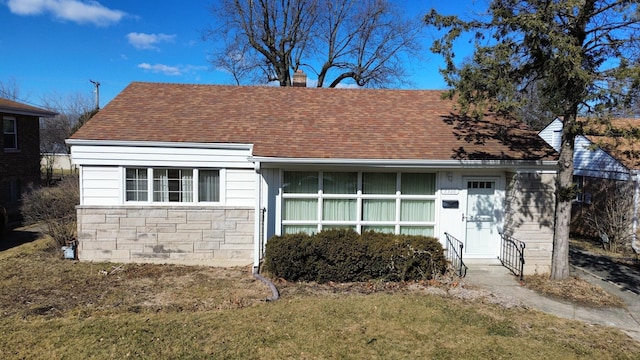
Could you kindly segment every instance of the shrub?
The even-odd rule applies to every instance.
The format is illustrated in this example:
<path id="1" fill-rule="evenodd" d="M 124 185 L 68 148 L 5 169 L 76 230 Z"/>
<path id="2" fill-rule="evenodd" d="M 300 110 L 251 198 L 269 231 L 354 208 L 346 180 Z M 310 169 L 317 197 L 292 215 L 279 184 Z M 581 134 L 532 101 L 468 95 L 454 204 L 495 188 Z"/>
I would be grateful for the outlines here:
<path id="1" fill-rule="evenodd" d="M 65 245 L 72 241 L 76 240 L 77 236 L 76 205 L 79 205 L 79 189 L 78 178 L 74 176 L 69 176 L 62 179 L 56 186 L 50 187 L 43 187 L 23 195 L 22 201 L 21 212 L 25 222 L 28 224 L 33 224 L 40 223 L 45 225 L 44 233 L 52 237 L 59 246 Z"/>
<path id="2" fill-rule="evenodd" d="M 395 281 L 429 279 L 435 275 L 444 273 L 447 265 L 442 246 L 436 238 L 420 236 L 397 235 L 369 232 L 360 235 L 352 230 L 329 230 L 313 235 L 300 233 L 273 237 L 267 242 L 265 256 L 265 269 L 274 276 L 293 281 L 316 281 L 322 283 L 330 281 L 340 282 L 378 280 Z"/>
<path id="3" fill-rule="evenodd" d="M 585 217 L 586 223 L 594 233 L 598 235 L 604 249 L 614 253 L 626 250 L 629 246 L 633 237 L 633 195 L 633 183 L 626 181 L 603 182 L 605 183 L 593 197 L 593 203 Z"/>

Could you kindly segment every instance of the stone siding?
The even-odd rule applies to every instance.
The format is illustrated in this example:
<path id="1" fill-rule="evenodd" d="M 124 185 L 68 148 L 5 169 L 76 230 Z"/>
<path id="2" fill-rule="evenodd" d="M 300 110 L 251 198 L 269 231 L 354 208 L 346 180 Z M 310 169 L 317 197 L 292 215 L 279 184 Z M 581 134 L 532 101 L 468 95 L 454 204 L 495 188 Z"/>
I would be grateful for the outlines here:
<path id="1" fill-rule="evenodd" d="M 253 259 L 254 209 L 241 207 L 226 207 L 222 208 L 169 206 L 165 207 L 121 206 L 115 207 L 79 206 L 77 210 L 78 220 L 78 257 L 82 261 L 140 262 L 157 263 L 169 263 L 191 265 L 229 266 L 252 264 Z"/>
<path id="2" fill-rule="evenodd" d="M 526 244 L 524 255 L 525 259 L 524 274 L 529 275 L 533 274 L 550 273 L 553 243 L 555 201 L 555 174 L 521 173 L 507 173 L 506 217 L 504 229 L 505 233 Z"/>

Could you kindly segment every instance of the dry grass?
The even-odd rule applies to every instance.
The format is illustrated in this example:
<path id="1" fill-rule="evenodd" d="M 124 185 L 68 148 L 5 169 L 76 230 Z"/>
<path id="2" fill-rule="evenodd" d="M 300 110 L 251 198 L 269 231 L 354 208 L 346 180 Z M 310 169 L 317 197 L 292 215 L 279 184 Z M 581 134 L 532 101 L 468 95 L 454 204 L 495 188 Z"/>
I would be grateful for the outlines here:
<path id="1" fill-rule="evenodd" d="M 261 302 L 270 295 L 268 289 L 252 277 L 249 268 L 219 268 L 169 265 L 93 263 L 83 263 L 61 259 L 59 253 L 51 248 L 44 239 L 25 245 L 25 252 L 16 252 L 14 248 L 0 258 L 0 313 L 6 316 L 28 317 L 45 315 L 49 317 L 110 315 L 123 312 L 200 311 L 240 308 Z M 217 296 L 211 296 L 214 289 Z"/>
<path id="2" fill-rule="evenodd" d="M 576 303 L 581 305 L 593 307 L 623 307 L 624 303 L 620 298 L 610 294 L 601 288 L 577 277 L 570 277 L 569 279 L 557 281 L 551 280 L 548 274 L 525 276 L 524 286 L 538 292 L 544 295 Z"/>
<path id="3" fill-rule="evenodd" d="M 61 259 L 58 253 L 51 251 L 44 239 L 0 253 L 0 353 L 3 359 L 41 358 L 51 359 L 72 358 L 250 358 L 273 359 L 289 358 L 310 359 L 339 358 L 431 358 L 435 359 L 466 358 L 552 359 L 563 358 L 634 359 L 640 352 L 640 343 L 634 342 L 618 330 L 566 320 L 518 307 L 506 308 L 474 299 L 460 299 L 446 295 L 446 289 L 459 289 L 462 285 L 454 280 L 419 283 L 302 284 L 280 282 L 281 301 L 264 302 L 271 294 L 265 285 L 253 279 L 248 268 L 223 269 L 219 268 L 136 264 L 85 263 Z"/>

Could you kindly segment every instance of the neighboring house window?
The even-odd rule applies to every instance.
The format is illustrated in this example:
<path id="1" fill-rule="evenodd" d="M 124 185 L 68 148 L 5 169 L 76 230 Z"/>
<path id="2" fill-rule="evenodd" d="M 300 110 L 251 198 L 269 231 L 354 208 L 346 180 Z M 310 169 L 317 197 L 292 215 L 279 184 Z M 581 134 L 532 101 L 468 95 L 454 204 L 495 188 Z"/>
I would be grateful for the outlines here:
<path id="1" fill-rule="evenodd" d="M 589 193 L 585 193 L 584 188 L 584 178 L 583 176 L 579 176 L 575 175 L 577 176 L 573 176 L 573 182 L 575 183 L 576 189 L 576 196 L 574 200 L 577 202 L 582 202 L 588 204 L 592 203 L 591 202 L 591 194 Z"/>
<path id="2" fill-rule="evenodd" d="M 8 203 L 16 203 L 20 201 L 21 197 L 21 193 L 20 180 L 16 179 L 12 179 L 14 180 L 9 180 L 4 183 L 4 197 Z"/>
<path id="3" fill-rule="evenodd" d="M 18 142 L 17 141 L 17 123 L 16 118 L 12 117 L 3 117 L 3 137 L 4 149 L 17 149 Z"/>
<path id="4" fill-rule="evenodd" d="M 125 168 L 125 194 L 126 201 L 146 202 L 149 198 L 154 202 L 194 202 L 197 194 L 198 201 L 203 202 L 220 202 L 220 174 L 219 170 L 200 169 L 160 169 L 156 168 L 152 169 L 144 168 Z M 199 180 L 194 184 L 194 176 Z"/>
<path id="5" fill-rule="evenodd" d="M 295 233 L 299 232 L 314 233 L 325 229 L 350 228 L 360 232 L 368 231 L 431 236 L 435 225 L 435 173 L 389 173 L 349 172 L 311 172 L 285 171 L 284 175 L 283 192 L 282 225 L 282 233 Z"/>

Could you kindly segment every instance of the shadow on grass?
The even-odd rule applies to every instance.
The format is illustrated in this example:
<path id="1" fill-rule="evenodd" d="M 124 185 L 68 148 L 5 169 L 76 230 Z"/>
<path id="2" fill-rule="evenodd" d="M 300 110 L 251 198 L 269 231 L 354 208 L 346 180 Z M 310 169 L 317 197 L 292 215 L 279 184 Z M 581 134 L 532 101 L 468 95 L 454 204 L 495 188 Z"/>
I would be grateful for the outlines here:
<path id="1" fill-rule="evenodd" d="M 595 274 L 605 280 L 616 284 L 620 286 L 624 289 L 640 295 L 640 271 L 633 267 L 618 263 L 605 256 L 591 253 L 573 248 L 570 248 L 570 264 L 576 266 Z"/>
<path id="2" fill-rule="evenodd" d="M 7 231 L 4 236 L 0 241 L 0 251 L 4 251 L 36 240 L 43 234 L 35 228 L 20 227 L 22 228 L 17 228 Z"/>

